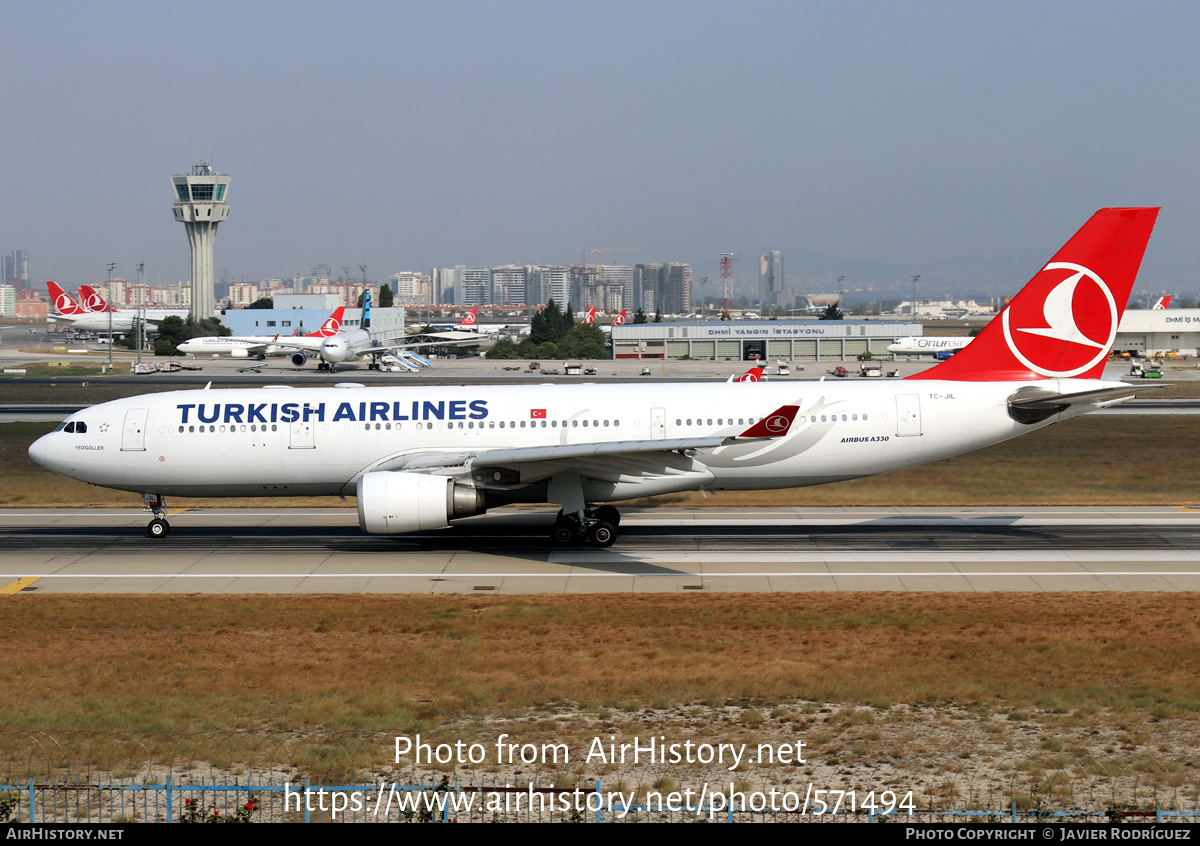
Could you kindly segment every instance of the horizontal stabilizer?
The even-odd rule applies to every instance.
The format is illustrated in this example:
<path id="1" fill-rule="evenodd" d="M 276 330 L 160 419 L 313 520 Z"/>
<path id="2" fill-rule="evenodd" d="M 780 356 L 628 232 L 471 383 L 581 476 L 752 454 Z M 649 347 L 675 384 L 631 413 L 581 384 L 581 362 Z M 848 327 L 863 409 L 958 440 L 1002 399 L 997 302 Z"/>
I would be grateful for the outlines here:
<path id="1" fill-rule="evenodd" d="M 1129 385 L 1121 387 L 1109 388 L 1073 393 L 1054 393 L 1010 399 L 1010 406 L 1031 409 L 1043 409 L 1055 407 L 1068 407 L 1078 405 L 1097 405 L 1134 396 L 1141 391 L 1165 387 L 1161 385 Z"/>

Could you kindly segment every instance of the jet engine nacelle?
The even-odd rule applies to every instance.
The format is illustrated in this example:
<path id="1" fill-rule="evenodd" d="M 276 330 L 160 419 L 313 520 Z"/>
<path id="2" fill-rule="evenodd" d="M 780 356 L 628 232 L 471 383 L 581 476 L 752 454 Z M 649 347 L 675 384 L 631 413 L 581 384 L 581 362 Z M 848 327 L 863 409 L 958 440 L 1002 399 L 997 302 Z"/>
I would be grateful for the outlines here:
<path id="1" fill-rule="evenodd" d="M 357 482 L 357 504 L 360 526 L 365 532 L 375 534 L 390 534 L 430 530 L 448 527 L 450 519 L 472 515 L 484 510 L 482 494 L 470 486 L 457 484 L 449 477 L 398 471 L 380 471 L 363 474 Z"/>
<path id="2" fill-rule="evenodd" d="M 307 360 L 307 356 L 305 354 L 297 352 L 291 356 L 291 361 L 295 367 L 303 367 Z"/>
<path id="3" fill-rule="evenodd" d="M 230 353 L 232 358 L 247 358 L 248 354 L 247 350 L 243 348 L 233 348 Z"/>

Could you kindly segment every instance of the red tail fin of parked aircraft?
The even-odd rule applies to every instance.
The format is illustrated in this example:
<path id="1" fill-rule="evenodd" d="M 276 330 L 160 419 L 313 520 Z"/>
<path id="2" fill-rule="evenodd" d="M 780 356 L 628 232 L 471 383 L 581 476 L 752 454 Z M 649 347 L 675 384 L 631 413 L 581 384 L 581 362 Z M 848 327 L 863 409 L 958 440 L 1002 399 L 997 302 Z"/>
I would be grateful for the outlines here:
<path id="1" fill-rule="evenodd" d="M 1156 220 L 1159 208 L 1111 208 L 1098 211 L 983 330 L 980 335 L 948 361 L 907 378 L 920 380 L 1019 381 L 1049 378 L 1100 378 Z"/>
<path id="2" fill-rule="evenodd" d="M 766 369 L 762 367 L 753 367 L 739 377 L 733 380 L 737 382 L 756 382 L 760 381 L 762 376 Z"/>
<path id="3" fill-rule="evenodd" d="M 477 322 L 477 308 L 473 308 L 470 312 L 460 323 L 456 324 L 454 328 L 459 329 L 471 329 L 475 327 Z"/>
<path id="4" fill-rule="evenodd" d="M 596 320 L 597 310 L 595 306 L 590 306 L 587 311 L 583 321 L 587 325 L 594 325 Z"/>
<path id="5" fill-rule="evenodd" d="M 622 309 L 618 315 L 612 322 L 612 326 L 619 326 L 624 325 L 626 318 L 626 309 Z"/>
<path id="6" fill-rule="evenodd" d="M 343 318 L 344 306 L 339 306 L 323 324 L 320 329 L 304 337 L 331 337 L 339 333 Z"/>
<path id="7" fill-rule="evenodd" d="M 93 287 L 86 285 L 81 285 L 79 289 L 79 293 L 81 304 L 86 311 L 91 312 L 100 312 L 115 311 Z"/>
<path id="8" fill-rule="evenodd" d="M 60 315 L 81 315 L 86 313 L 62 288 L 52 281 L 48 281 L 47 284 L 52 300 L 55 312 Z"/>
<path id="9" fill-rule="evenodd" d="M 1167 295 L 1162 297 L 1152 306 L 1152 310 L 1164 310 L 1169 309 L 1172 298 L 1172 295 Z"/>

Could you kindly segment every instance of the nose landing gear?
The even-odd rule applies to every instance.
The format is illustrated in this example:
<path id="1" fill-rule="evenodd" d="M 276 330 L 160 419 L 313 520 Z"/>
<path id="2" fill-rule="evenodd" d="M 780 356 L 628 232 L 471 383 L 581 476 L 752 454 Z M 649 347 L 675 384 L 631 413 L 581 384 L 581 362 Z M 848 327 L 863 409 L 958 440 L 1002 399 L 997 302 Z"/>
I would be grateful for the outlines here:
<path id="1" fill-rule="evenodd" d="M 166 519 L 163 498 L 155 494 L 143 494 L 145 507 L 155 516 L 147 526 L 147 535 L 152 538 L 158 539 L 166 537 L 170 531 L 170 525 Z"/>

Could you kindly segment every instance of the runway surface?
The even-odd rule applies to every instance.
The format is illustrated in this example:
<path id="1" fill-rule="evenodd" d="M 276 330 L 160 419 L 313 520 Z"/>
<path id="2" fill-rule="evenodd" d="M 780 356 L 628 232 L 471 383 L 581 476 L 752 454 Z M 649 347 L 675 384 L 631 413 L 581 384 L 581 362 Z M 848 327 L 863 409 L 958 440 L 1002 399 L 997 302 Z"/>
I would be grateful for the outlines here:
<path id="1" fill-rule="evenodd" d="M 361 534 L 354 509 L 180 509 L 169 516 L 173 532 L 163 541 L 144 536 L 148 515 L 140 510 L 0 510 L 0 593 L 506 593 L 730 591 L 985 591 L 1200 590 L 1200 511 L 1188 506 L 1103 508 L 921 509 L 912 508 L 624 509 L 620 538 L 611 549 L 553 547 L 545 537 L 555 512 L 550 509 L 501 509 L 440 532 L 384 537 Z"/>

